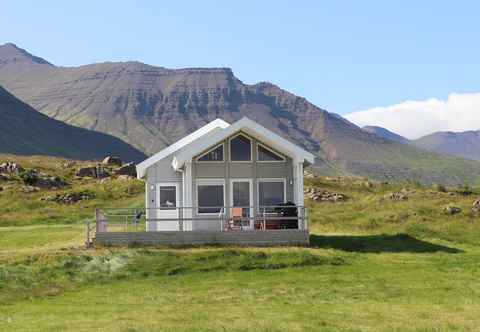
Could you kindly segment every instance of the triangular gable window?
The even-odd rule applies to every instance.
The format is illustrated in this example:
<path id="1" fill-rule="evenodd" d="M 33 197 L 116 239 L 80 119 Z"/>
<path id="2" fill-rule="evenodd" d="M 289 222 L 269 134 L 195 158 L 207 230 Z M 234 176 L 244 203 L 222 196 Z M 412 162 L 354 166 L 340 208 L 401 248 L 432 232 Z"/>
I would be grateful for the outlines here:
<path id="1" fill-rule="evenodd" d="M 270 149 L 260 144 L 258 144 L 257 157 L 258 161 L 275 162 L 285 161 L 284 157 L 276 153 Z"/>
<path id="2" fill-rule="evenodd" d="M 224 160 L 224 145 L 220 144 L 199 157 L 198 157 L 197 161 L 200 162 L 223 162 Z"/>

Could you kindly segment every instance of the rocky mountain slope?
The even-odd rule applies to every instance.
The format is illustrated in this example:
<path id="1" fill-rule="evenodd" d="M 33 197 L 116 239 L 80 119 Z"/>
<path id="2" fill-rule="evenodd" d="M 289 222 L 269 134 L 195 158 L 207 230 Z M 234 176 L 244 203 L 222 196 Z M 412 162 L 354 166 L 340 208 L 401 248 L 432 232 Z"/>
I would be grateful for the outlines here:
<path id="1" fill-rule="evenodd" d="M 142 160 L 145 156 L 142 152 L 115 137 L 97 132 L 73 126 L 51 118 L 38 112 L 28 105 L 17 99 L 0 86 L 0 153 L 6 153 L 22 155 L 48 155 L 79 159 L 99 159 L 109 154 L 119 155 L 126 160 L 135 161 Z"/>
<path id="2" fill-rule="evenodd" d="M 433 182 L 454 183 L 466 181 L 476 181 L 480 176 L 480 170 L 477 163 L 425 152 L 412 147 L 387 140 L 366 132 L 338 116 L 321 109 L 302 98 L 294 95 L 270 83 L 244 84 L 227 68 L 201 68 L 169 69 L 136 62 L 102 63 L 76 67 L 57 67 L 11 44 L 0 46 L 0 82 L 17 96 L 45 114 L 68 123 L 114 135 L 135 146 L 148 154 L 154 153 L 202 125 L 216 118 L 232 121 L 247 116 L 310 150 L 319 156 L 316 167 L 324 173 L 349 174 L 368 176 L 385 180 L 411 179 L 428 183 Z"/>
<path id="3" fill-rule="evenodd" d="M 397 134 L 382 127 L 376 126 L 366 126 L 362 127 L 362 131 L 363 130 L 389 140 L 404 144 L 409 143 L 408 139 L 402 136 Z"/>
<path id="4" fill-rule="evenodd" d="M 474 160 L 480 160 L 480 130 L 476 131 L 454 132 L 437 132 L 423 137 L 412 142 L 415 146 L 440 153 L 448 154 Z"/>

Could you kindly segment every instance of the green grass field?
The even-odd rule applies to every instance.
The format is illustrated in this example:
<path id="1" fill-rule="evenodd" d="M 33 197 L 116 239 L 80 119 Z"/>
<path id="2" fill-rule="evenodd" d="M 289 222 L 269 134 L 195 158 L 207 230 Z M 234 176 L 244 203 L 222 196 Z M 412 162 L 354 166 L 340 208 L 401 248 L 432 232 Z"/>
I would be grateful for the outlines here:
<path id="1" fill-rule="evenodd" d="M 143 201 L 142 182 L 114 180 L 100 185 L 92 179 L 77 184 L 71 177 L 73 185 L 65 190 L 77 190 L 78 186 L 96 192 L 96 199 L 69 206 L 61 206 L 57 215 L 54 203 L 39 202 L 44 192 L 25 194 L 13 187 L 0 193 L 0 208 L 5 209 L 14 199 L 18 210 L 15 218 L 8 215 L 0 224 L 0 331 L 356 331 L 479 331 L 480 322 L 480 216 L 471 211 L 471 203 L 480 196 L 478 190 L 466 196 L 453 187 L 444 192 L 414 185 L 370 184 L 352 179 L 330 180 L 324 178 L 307 181 L 307 185 L 345 194 L 349 199 L 340 203 L 308 203 L 311 210 L 311 248 L 260 248 L 210 247 L 183 249 L 153 248 L 83 249 L 84 222 L 91 218 L 93 207 L 105 204 L 137 206 Z M 409 189 L 408 201 L 392 201 L 384 196 L 404 188 Z M 448 204 L 459 206 L 463 211 L 455 215 L 446 215 L 441 209 Z M 45 210 L 58 217 L 41 219 Z"/>

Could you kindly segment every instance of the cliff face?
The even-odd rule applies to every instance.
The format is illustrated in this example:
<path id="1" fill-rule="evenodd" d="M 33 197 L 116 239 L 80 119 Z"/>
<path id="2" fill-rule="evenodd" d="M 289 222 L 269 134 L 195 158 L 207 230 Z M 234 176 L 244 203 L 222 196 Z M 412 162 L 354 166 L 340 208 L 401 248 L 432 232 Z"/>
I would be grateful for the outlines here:
<path id="1" fill-rule="evenodd" d="M 421 169 L 431 160 L 442 158 L 432 154 L 425 156 L 425 152 L 387 140 L 366 132 L 337 115 L 332 114 L 270 83 L 247 85 L 243 83 L 227 68 L 201 68 L 169 69 L 136 62 L 112 63 L 108 62 L 77 67 L 57 67 L 10 44 L 0 46 L 0 84 L 44 114 L 67 123 L 110 134 L 120 138 L 148 154 L 152 154 L 215 118 L 221 118 L 231 123 L 244 115 L 315 153 L 319 156 L 316 166 L 324 172 L 365 175 L 380 179 L 404 179 L 413 168 L 421 181 L 430 182 L 432 177 L 455 181 L 448 170 Z M 395 167 L 392 172 L 392 162 Z"/>

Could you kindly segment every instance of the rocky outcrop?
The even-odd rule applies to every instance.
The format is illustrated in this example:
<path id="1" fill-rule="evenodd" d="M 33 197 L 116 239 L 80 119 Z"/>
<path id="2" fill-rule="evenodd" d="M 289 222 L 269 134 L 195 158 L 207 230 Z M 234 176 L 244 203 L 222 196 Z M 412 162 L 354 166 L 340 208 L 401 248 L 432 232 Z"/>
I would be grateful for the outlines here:
<path id="1" fill-rule="evenodd" d="M 30 186 L 28 185 L 23 187 L 22 186 L 21 190 L 26 193 L 31 193 L 40 191 L 40 188 L 34 186 Z"/>
<path id="2" fill-rule="evenodd" d="M 23 172 L 19 175 L 27 186 L 33 186 L 39 188 L 45 189 L 60 188 L 64 187 L 69 184 L 58 176 L 52 176 L 38 171 L 34 169 Z"/>
<path id="3" fill-rule="evenodd" d="M 100 165 L 96 165 L 98 166 L 81 167 L 83 168 L 78 169 L 75 175 L 78 177 L 88 177 L 100 179 L 106 178 L 110 176 L 109 172 L 102 166 Z"/>
<path id="4" fill-rule="evenodd" d="M 396 192 L 390 193 L 384 196 L 384 198 L 389 199 L 395 201 L 403 201 L 408 200 L 409 196 L 415 194 L 415 191 L 410 190 L 406 188 L 402 188 L 399 192 Z"/>
<path id="5" fill-rule="evenodd" d="M 460 213 L 462 211 L 460 207 L 453 205 L 448 205 L 444 207 L 443 206 L 443 210 L 445 214 L 452 215 Z"/>
<path id="6" fill-rule="evenodd" d="M 307 197 L 312 200 L 318 202 L 338 202 L 343 201 L 347 198 L 344 194 L 329 192 L 329 191 L 318 188 L 309 188 L 304 191 L 304 192 Z"/>
<path id="7" fill-rule="evenodd" d="M 476 200 L 475 200 L 472 205 L 472 211 L 476 213 L 480 213 L 480 198 Z"/>
<path id="8" fill-rule="evenodd" d="M 20 173 L 24 171 L 24 168 L 18 164 L 14 163 L 6 162 L 1 164 L 0 165 L 0 174 L 16 174 Z"/>
<path id="9" fill-rule="evenodd" d="M 136 171 L 136 167 L 134 163 L 128 163 L 119 168 L 115 170 L 114 169 L 114 174 L 119 175 L 124 175 L 132 177 L 136 177 L 137 175 Z"/>
<path id="10" fill-rule="evenodd" d="M 85 200 L 89 200 L 95 198 L 95 194 L 93 192 L 87 191 L 83 191 L 79 192 L 75 192 L 64 194 L 59 194 L 52 196 L 47 196 L 41 199 L 43 201 L 48 201 L 55 202 L 61 204 L 72 204 Z"/>
<path id="11" fill-rule="evenodd" d="M 107 156 L 102 162 L 102 164 L 110 166 L 122 166 L 122 161 L 119 157 L 113 156 Z"/>

